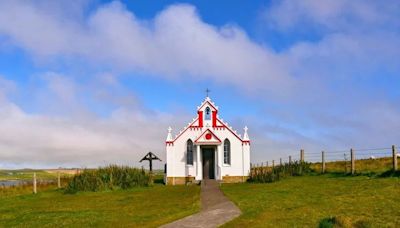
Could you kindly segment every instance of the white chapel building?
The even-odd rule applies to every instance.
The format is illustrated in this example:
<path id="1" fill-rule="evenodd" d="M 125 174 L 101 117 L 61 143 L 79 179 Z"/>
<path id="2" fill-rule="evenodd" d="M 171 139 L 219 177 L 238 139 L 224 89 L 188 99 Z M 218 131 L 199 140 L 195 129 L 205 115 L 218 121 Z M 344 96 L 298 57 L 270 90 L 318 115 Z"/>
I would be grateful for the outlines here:
<path id="1" fill-rule="evenodd" d="M 168 135 L 166 141 L 166 176 L 165 180 L 166 184 L 171 185 L 184 184 L 188 182 L 198 182 L 204 179 L 214 179 L 224 182 L 242 182 L 246 181 L 250 170 L 250 140 L 247 131 L 247 127 L 245 127 L 243 137 L 219 117 L 218 108 L 208 96 L 197 109 L 197 117 L 184 128 L 180 133 L 173 137 L 171 128 L 168 129 Z"/>

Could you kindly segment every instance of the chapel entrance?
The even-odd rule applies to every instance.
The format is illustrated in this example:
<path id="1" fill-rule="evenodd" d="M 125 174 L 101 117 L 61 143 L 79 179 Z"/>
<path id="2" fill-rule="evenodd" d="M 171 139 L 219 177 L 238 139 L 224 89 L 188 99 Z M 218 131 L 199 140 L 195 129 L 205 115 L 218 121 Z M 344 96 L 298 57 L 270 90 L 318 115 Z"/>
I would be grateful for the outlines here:
<path id="1" fill-rule="evenodd" d="M 204 148 L 202 149 L 203 171 L 203 179 L 215 179 L 214 172 L 215 174 L 214 166 L 215 168 L 215 163 L 214 158 L 215 160 L 214 149 L 212 148 Z"/>

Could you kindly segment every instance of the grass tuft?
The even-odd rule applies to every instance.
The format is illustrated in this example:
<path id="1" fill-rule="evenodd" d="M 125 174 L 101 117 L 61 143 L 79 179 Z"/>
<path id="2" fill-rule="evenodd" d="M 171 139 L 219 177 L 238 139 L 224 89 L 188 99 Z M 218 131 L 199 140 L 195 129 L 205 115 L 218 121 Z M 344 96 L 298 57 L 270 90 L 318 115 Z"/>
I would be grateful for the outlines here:
<path id="1" fill-rule="evenodd" d="M 362 220 L 358 220 L 357 222 L 353 223 L 351 219 L 348 217 L 341 216 L 338 216 L 334 217 L 329 217 L 322 219 L 319 223 L 319 228 L 367 228 L 372 227 L 370 223 L 368 221 Z"/>
<path id="2" fill-rule="evenodd" d="M 379 175 L 379 177 L 400 177 L 400 170 L 395 171 L 393 170 L 389 170 L 385 172 L 384 172 Z"/>
<path id="3" fill-rule="evenodd" d="M 311 172 L 310 165 L 311 167 L 311 163 L 296 161 L 291 163 L 287 163 L 273 167 L 256 167 L 252 168 L 250 173 L 249 182 L 260 183 L 268 183 L 277 181 L 285 177 L 292 176 L 301 176 Z"/>
<path id="4" fill-rule="evenodd" d="M 143 169 L 134 168 L 126 166 L 110 165 L 106 167 L 101 167 L 95 170 L 86 169 L 82 173 L 77 175 L 70 181 L 65 190 L 65 193 L 73 194 L 79 191 L 92 191 L 94 192 L 104 190 L 111 190 L 115 188 L 127 189 L 135 187 L 140 187 L 149 186 L 153 184 L 153 179 L 151 174 L 147 172 Z"/>

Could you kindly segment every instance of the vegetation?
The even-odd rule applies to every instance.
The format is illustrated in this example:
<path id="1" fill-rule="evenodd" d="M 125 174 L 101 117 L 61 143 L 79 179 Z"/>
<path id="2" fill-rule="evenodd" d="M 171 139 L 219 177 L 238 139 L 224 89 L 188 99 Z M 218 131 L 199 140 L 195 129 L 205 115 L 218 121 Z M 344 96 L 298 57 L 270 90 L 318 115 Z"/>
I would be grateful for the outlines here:
<path id="1" fill-rule="evenodd" d="M 63 190 L 56 190 L 54 185 L 49 185 L 45 188 L 38 189 L 38 194 L 35 195 L 31 194 L 31 188 L 27 189 L 20 189 L 24 192 L 13 191 L 8 194 L 4 194 L 0 193 L 0 227 L 11 227 L 15 226 L 30 227 L 86 227 L 90 226 L 97 227 L 157 227 L 163 224 L 171 222 L 199 211 L 200 207 L 199 199 L 200 189 L 198 185 L 186 186 L 164 186 L 157 183 L 162 181 L 156 178 L 154 186 L 148 187 L 139 187 L 126 190 L 120 189 L 116 189 L 112 191 L 88 192 L 78 192 L 75 194 L 64 194 Z"/>
<path id="2" fill-rule="evenodd" d="M 49 227 L 60 226 L 72 227 L 89 226 L 135 226 L 156 227 L 160 225 L 186 216 L 199 211 L 198 196 L 198 186 L 192 186 L 166 187 L 160 186 L 156 186 L 149 188 L 137 188 L 129 190 L 121 190 L 101 192 L 91 192 L 79 193 L 75 195 L 66 195 L 59 191 L 52 190 L 47 192 L 43 192 L 36 195 L 29 195 L 0 199 L 0 226 L 8 227 L 12 226 L 41 227 L 45 225 Z"/>
<path id="3" fill-rule="evenodd" d="M 75 193 L 78 191 L 97 191 L 118 188 L 124 189 L 128 189 L 134 187 L 139 187 L 150 186 L 153 182 L 151 174 L 147 172 L 143 169 L 133 168 L 126 166 L 109 165 L 109 166 L 100 168 L 93 170 L 85 170 L 81 173 L 73 177 L 73 178 L 70 182 L 66 188 L 66 193 Z"/>
<path id="4" fill-rule="evenodd" d="M 318 227 L 337 227 L 347 223 L 344 227 L 400 227 L 400 179 L 396 177 L 386 178 L 372 178 L 365 176 L 339 176 L 332 174 L 324 175 L 307 175 L 299 177 L 289 177 L 281 181 L 267 184 L 222 184 L 222 191 L 239 206 L 243 213 L 240 217 L 225 225 L 225 227 Z"/>
<path id="5" fill-rule="evenodd" d="M 242 211 L 243 215 L 223 226 L 232 227 L 400 227 L 400 205 L 399 201 L 400 189 L 400 171 L 390 171 L 390 159 L 360 159 L 356 164 L 357 175 L 352 176 L 343 172 L 345 163 L 337 162 L 327 164 L 328 174 L 320 175 L 320 166 L 316 164 L 293 162 L 290 167 L 287 163 L 284 166 L 253 168 L 250 180 L 254 183 L 240 184 L 223 184 L 222 189 L 227 196 L 237 204 Z M 32 195 L 32 184 L 5 188 L 0 186 L 0 227 L 19 226 L 47 226 L 51 227 L 58 226 L 74 227 L 79 226 L 132 226 L 155 227 L 181 218 L 199 211 L 199 186 L 162 186 L 162 175 L 151 176 L 143 170 L 126 167 L 110 166 L 96 170 L 87 170 L 75 177 L 62 177 L 62 189 L 57 190 L 55 182 L 38 182 L 38 194 Z M 26 175 L 32 177 L 32 172 L 28 174 L 17 174 L 22 177 Z M 64 194 L 66 190 L 75 194 Z"/>
<path id="6" fill-rule="evenodd" d="M 321 173 L 322 167 L 322 163 L 314 163 L 295 161 L 290 164 L 287 163 L 273 167 L 254 167 L 251 169 L 249 182 L 262 183 L 268 183 L 277 181 L 285 177 L 294 176 L 299 176 L 312 173 Z M 392 157 L 382 157 L 384 158 L 368 159 L 364 159 L 356 160 L 355 164 L 356 170 L 355 175 L 376 176 L 388 177 L 390 176 L 394 177 L 399 176 L 399 172 L 392 172 Z M 335 161 L 333 162 L 327 162 L 325 172 L 328 173 L 332 173 L 338 175 L 350 175 L 351 167 L 350 161 Z"/>
<path id="7" fill-rule="evenodd" d="M 311 163 L 296 161 L 291 163 L 287 163 L 273 167 L 254 167 L 252 168 L 250 173 L 249 182 L 263 183 L 267 183 L 277 181 L 281 179 L 282 178 L 290 176 L 300 176 L 310 172 L 311 171 L 310 167 Z"/>
<path id="8" fill-rule="evenodd" d="M 356 173 L 363 174 L 376 174 L 384 172 L 388 170 L 392 169 L 392 157 L 381 157 L 383 158 L 367 159 L 360 159 L 355 161 Z M 337 173 L 348 173 L 351 169 L 351 165 L 350 161 L 336 161 L 332 162 L 326 162 L 326 172 Z M 311 169 L 319 173 L 322 169 L 322 163 L 320 162 L 311 164 Z"/>

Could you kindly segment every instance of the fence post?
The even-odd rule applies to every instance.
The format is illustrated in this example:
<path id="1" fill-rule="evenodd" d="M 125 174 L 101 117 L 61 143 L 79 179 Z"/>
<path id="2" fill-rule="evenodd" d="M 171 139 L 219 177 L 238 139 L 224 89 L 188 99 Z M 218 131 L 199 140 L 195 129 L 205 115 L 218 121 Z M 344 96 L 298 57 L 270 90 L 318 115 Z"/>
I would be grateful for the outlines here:
<path id="1" fill-rule="evenodd" d="M 397 154 L 395 145 L 392 145 L 392 149 L 393 161 L 393 171 L 397 171 L 398 166 L 397 161 Z"/>
<path id="2" fill-rule="evenodd" d="M 291 165 L 292 161 L 291 156 L 289 156 L 289 165 Z"/>
<path id="3" fill-rule="evenodd" d="M 355 156 L 353 148 L 352 147 L 350 151 L 351 155 L 351 174 L 354 175 L 355 173 Z"/>
<path id="4" fill-rule="evenodd" d="M 58 171 L 57 183 L 57 187 L 60 188 L 61 188 L 60 174 L 60 171 Z"/>
<path id="5" fill-rule="evenodd" d="M 322 151 L 322 172 L 324 175 L 325 171 L 325 167 L 326 169 L 325 164 L 326 166 L 325 161 L 325 153 L 326 152 Z"/>
<path id="6" fill-rule="evenodd" d="M 36 194 L 37 192 L 37 187 L 36 176 L 36 172 L 34 172 L 33 177 L 33 193 Z"/>
<path id="7" fill-rule="evenodd" d="M 301 149 L 300 152 L 300 162 L 304 162 L 304 149 Z"/>
<path id="8" fill-rule="evenodd" d="M 274 170 L 275 163 L 274 165 L 274 160 L 272 160 L 272 167 Z"/>
<path id="9" fill-rule="evenodd" d="M 280 158 L 280 166 L 282 166 L 282 158 Z"/>

